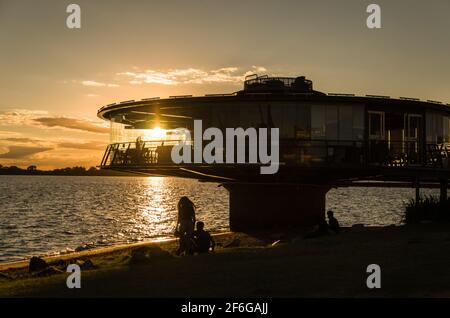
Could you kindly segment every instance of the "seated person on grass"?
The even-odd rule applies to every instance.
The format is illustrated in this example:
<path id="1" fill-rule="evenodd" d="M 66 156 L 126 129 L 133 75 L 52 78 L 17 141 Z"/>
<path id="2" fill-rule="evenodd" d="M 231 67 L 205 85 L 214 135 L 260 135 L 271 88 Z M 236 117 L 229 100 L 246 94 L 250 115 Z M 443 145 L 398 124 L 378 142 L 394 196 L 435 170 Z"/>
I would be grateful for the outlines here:
<path id="1" fill-rule="evenodd" d="M 335 233 L 336 234 L 338 234 L 340 231 L 340 226 L 338 221 L 334 216 L 334 214 L 332 210 L 329 210 L 327 213 L 329 221 L 328 222 L 329 229 Z"/>
<path id="2" fill-rule="evenodd" d="M 211 235 L 210 235 L 208 231 L 204 231 L 204 223 L 200 221 L 196 223 L 196 231 L 194 231 L 194 237 L 197 247 L 197 251 L 199 254 L 202 253 L 208 253 L 211 247 L 211 252 L 214 252 L 215 244 L 215 242 Z"/>

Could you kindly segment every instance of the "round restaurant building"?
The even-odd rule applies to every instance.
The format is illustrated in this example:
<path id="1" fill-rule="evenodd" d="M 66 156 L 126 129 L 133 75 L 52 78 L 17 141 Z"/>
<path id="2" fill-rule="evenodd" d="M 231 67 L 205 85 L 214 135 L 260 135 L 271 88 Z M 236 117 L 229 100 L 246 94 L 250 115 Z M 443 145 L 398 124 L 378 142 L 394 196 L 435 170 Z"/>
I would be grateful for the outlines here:
<path id="1" fill-rule="evenodd" d="M 442 195 L 446 195 L 450 169 L 450 105 L 435 101 L 423 101 L 413 98 L 370 95 L 360 96 L 349 94 L 327 94 L 314 90 L 312 82 L 304 77 L 295 78 L 259 76 L 253 75 L 244 80 L 244 89 L 236 93 L 199 96 L 174 96 L 164 99 L 154 98 L 127 101 L 102 107 L 98 112 L 98 117 L 111 122 L 111 143 L 106 150 L 100 167 L 143 174 L 185 177 L 221 183 L 230 193 L 230 226 L 232 230 L 249 230 L 273 227 L 300 226 L 317 224 L 324 217 L 326 192 L 332 187 L 354 185 L 358 180 L 399 181 L 417 184 L 421 182 L 439 182 Z M 204 148 L 207 144 L 201 140 L 203 131 L 213 126 L 226 134 L 228 128 L 278 129 L 278 168 L 275 174 L 260 174 L 262 162 L 225 161 L 225 155 L 229 150 L 225 142 L 217 155 L 224 157 L 223 163 L 189 162 L 175 164 L 171 155 L 173 148 L 182 141 L 194 152 L 195 147 Z M 246 160 L 253 150 L 248 136 L 243 142 Z M 202 133 L 194 132 L 196 120 L 202 120 Z M 190 132 L 190 142 L 186 142 L 185 131 Z"/>

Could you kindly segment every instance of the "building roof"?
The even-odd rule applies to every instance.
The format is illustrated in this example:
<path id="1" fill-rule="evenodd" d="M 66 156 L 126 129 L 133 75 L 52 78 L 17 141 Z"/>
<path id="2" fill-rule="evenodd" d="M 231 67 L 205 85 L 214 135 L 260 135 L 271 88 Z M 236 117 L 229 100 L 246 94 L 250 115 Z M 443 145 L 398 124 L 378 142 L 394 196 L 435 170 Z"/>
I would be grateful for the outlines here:
<path id="1" fill-rule="evenodd" d="M 153 115 L 157 115 L 167 119 L 190 118 L 189 110 L 193 107 L 214 103 L 235 102 L 249 102 L 302 101 L 335 103 L 357 103 L 381 107 L 394 107 L 401 108 L 410 107 L 414 109 L 431 109 L 450 113 L 450 104 L 431 100 L 421 100 L 416 98 L 402 97 L 394 98 L 389 96 L 375 95 L 358 96 L 354 94 L 324 93 L 313 90 L 312 82 L 304 77 L 293 78 L 289 77 L 272 77 L 255 75 L 245 78 L 244 89 L 238 92 L 226 94 L 210 94 L 203 96 L 181 95 L 162 99 L 156 97 L 124 101 L 107 105 L 100 108 L 97 113 L 98 117 L 107 120 L 111 120 L 115 117 L 125 114 L 133 118 L 137 121 L 142 121 Z"/>

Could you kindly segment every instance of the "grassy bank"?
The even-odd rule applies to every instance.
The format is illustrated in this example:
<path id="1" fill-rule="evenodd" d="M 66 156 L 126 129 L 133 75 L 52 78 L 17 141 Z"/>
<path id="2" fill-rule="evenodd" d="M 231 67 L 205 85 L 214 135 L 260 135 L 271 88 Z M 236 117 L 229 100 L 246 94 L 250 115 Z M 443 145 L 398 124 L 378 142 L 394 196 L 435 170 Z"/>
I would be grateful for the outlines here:
<path id="1" fill-rule="evenodd" d="M 422 224 L 413 226 L 374 228 L 346 228 L 343 233 L 306 240 L 294 235 L 248 235 L 240 233 L 229 233 L 215 237 L 220 246 L 214 254 L 185 257 L 172 256 L 177 244 L 173 241 L 154 244 L 145 243 L 138 246 L 125 246 L 81 254 L 63 256 L 65 260 L 90 258 L 96 267 L 82 272 L 82 289 L 70 289 L 66 287 L 67 272 L 43 277 L 30 277 L 23 263 L 0 267 L 0 296 L 7 297 L 158 297 L 259 297 L 264 296 L 313 297 L 324 296 L 328 297 L 361 296 L 389 297 L 398 296 L 423 296 L 427 297 L 450 296 L 450 273 L 447 268 L 450 263 L 450 225 Z M 367 266 L 374 263 L 380 265 L 382 272 L 382 289 L 370 290 L 366 288 Z M 160 247 L 163 253 L 151 253 L 145 261 L 132 262 L 132 250 L 143 246 Z M 56 258 L 47 261 L 56 262 Z"/>

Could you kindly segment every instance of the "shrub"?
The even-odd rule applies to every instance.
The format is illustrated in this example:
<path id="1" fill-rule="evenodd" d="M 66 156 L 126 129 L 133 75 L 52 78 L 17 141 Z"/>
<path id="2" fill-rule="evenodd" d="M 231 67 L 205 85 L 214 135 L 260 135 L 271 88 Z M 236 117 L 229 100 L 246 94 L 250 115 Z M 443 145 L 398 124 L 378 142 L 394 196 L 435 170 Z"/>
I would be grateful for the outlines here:
<path id="1" fill-rule="evenodd" d="M 448 199 L 442 203 L 440 201 L 437 197 L 430 195 L 419 199 L 418 201 L 412 199 L 406 204 L 405 208 L 404 223 L 409 224 L 418 223 L 423 221 L 438 222 L 446 222 L 450 221 L 450 198 L 446 198 Z"/>

